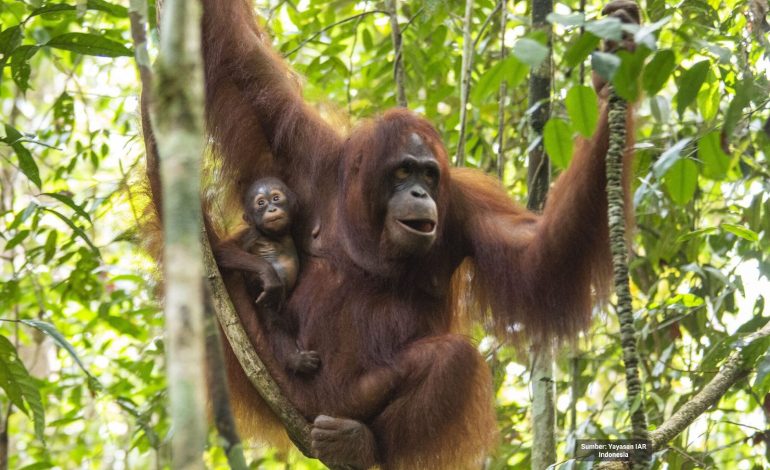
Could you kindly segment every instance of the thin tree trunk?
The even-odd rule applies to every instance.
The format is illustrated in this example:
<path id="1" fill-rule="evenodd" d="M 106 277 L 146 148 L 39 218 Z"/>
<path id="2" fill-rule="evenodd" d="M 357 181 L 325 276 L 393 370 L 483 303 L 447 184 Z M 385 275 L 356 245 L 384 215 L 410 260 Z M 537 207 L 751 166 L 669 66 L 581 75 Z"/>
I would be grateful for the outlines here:
<path id="1" fill-rule="evenodd" d="M 206 440 L 203 313 L 203 274 L 202 253 L 199 236 L 202 224 L 199 183 L 204 142 L 203 135 L 203 81 L 200 42 L 201 5 L 195 1 L 167 0 L 162 17 L 162 31 L 160 53 L 156 69 L 157 89 L 153 100 L 159 153 L 163 197 L 165 308 L 170 412 L 174 430 L 172 441 L 172 466 L 176 469 L 204 469 L 202 457 Z"/>
<path id="2" fill-rule="evenodd" d="M 408 105 L 405 90 L 405 77 L 402 42 L 402 36 L 398 20 L 398 4 L 397 0 L 388 0 L 388 9 L 390 17 L 391 31 L 392 42 L 395 56 L 394 65 L 394 79 L 396 83 L 397 91 L 397 102 L 399 107 L 407 107 Z"/>
<path id="3" fill-rule="evenodd" d="M 9 442 L 8 423 L 13 412 L 13 406 L 9 404 L 4 417 L 2 417 L 2 428 L 0 431 L 0 470 L 8 470 L 9 446 Z"/>
<path id="4" fill-rule="evenodd" d="M 505 143 L 504 133 L 505 127 L 505 112 L 507 93 L 507 82 L 504 78 L 500 84 L 498 94 L 498 141 L 497 175 L 502 183 L 504 177 L 505 159 L 504 147 Z M 505 44 L 505 38 L 507 18 L 507 0 L 500 0 L 500 61 L 505 60 L 507 52 Z"/>
<path id="5" fill-rule="evenodd" d="M 534 138 L 539 143 L 530 151 L 528 169 L 528 185 L 529 191 L 528 208 L 540 212 L 544 205 L 550 182 L 550 165 L 548 157 L 545 153 L 542 139 L 544 126 L 550 115 L 551 83 L 551 28 L 545 17 L 554 10 L 552 0 L 533 0 L 531 14 L 533 30 L 539 29 L 545 31 L 548 35 L 549 54 L 541 66 L 531 71 L 529 86 L 529 107 L 537 106 L 537 110 L 533 112 L 531 124 Z M 553 359 L 553 346 L 549 343 L 534 346 L 532 378 L 533 400 L 532 406 L 533 424 L 533 438 L 531 464 L 532 470 L 542 470 L 555 463 L 556 459 L 555 416 L 555 395 Z"/>
<path id="6" fill-rule="evenodd" d="M 461 70 L 461 78 L 460 93 L 461 97 L 460 114 L 460 132 L 455 160 L 455 165 L 461 167 L 465 166 L 465 149 L 467 126 L 467 113 L 473 55 L 473 51 L 471 33 L 473 4 L 473 0 L 466 0 L 463 34 L 463 50 Z"/>
<path id="7" fill-rule="evenodd" d="M 552 345 L 540 345 L 539 349 L 533 350 L 532 371 L 532 389 L 533 399 L 532 404 L 533 438 L 531 456 L 531 469 L 536 470 L 543 470 L 556 461 L 555 418 L 555 391 Z"/>
<path id="8" fill-rule="evenodd" d="M 244 470 L 248 468 L 244 456 L 240 438 L 237 433 L 231 409 L 219 330 L 210 294 L 206 288 L 204 305 L 205 311 L 205 350 L 208 373 L 207 382 L 209 397 L 213 413 L 214 424 L 223 443 L 223 447 L 231 469 Z M 148 174 L 156 176 L 149 178 L 153 197 L 156 204 L 162 203 L 161 192 L 157 175 L 160 174 L 158 158 L 158 150 L 149 113 L 152 108 L 153 75 L 147 47 L 147 33 L 146 29 L 147 5 L 144 0 L 131 0 L 129 10 L 131 32 L 135 48 L 135 55 L 142 85 L 142 127 L 145 140 Z"/>
<path id="9" fill-rule="evenodd" d="M 532 149 L 529 154 L 528 179 L 530 191 L 530 201 L 544 202 L 547 191 L 550 172 L 550 164 L 545 152 L 542 138 L 544 126 L 550 115 L 550 102 L 552 66 L 551 51 L 551 39 L 552 29 L 546 18 L 553 10 L 553 0 L 533 0 L 531 13 L 532 29 L 544 31 L 548 36 L 548 42 L 549 52 L 548 56 L 538 68 L 532 70 L 530 74 L 529 93 L 529 105 L 530 109 L 536 106 L 536 110 L 531 115 L 531 126 L 534 136 L 538 143 Z M 534 192 L 542 190 L 542 194 Z"/>

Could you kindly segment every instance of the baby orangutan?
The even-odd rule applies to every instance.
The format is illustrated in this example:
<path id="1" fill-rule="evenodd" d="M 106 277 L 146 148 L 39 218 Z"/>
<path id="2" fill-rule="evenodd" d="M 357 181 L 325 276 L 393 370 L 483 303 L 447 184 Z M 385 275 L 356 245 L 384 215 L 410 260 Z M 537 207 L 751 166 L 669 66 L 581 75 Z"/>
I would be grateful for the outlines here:
<path id="1" fill-rule="evenodd" d="M 318 352 L 299 349 L 295 339 L 296 327 L 285 315 L 281 315 L 282 305 L 287 295 L 295 285 L 299 269 L 299 260 L 290 231 L 292 218 L 297 212 L 296 197 L 282 181 L 276 178 L 268 177 L 257 180 L 248 188 L 243 200 L 244 220 L 249 226 L 221 243 L 217 250 L 217 260 L 220 267 L 241 270 L 246 286 L 255 303 L 267 330 L 272 336 L 275 347 L 285 352 L 287 369 L 295 373 L 304 374 L 315 372 L 321 364 Z M 254 254 L 257 258 L 239 262 L 237 252 Z"/>

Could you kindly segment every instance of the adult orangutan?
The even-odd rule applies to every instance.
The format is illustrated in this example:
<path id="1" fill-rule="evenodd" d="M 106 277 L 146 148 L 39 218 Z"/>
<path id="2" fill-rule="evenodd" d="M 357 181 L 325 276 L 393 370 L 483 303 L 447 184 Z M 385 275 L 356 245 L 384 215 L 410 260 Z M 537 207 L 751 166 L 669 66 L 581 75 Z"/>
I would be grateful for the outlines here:
<path id="1" fill-rule="evenodd" d="M 569 169 L 558 179 L 541 216 L 514 204 L 496 181 L 475 170 L 451 168 L 440 136 L 430 123 L 405 109 L 391 110 L 343 135 L 304 102 L 294 76 L 260 29 L 248 0 L 205 0 L 203 25 L 208 127 L 221 167 L 220 178 L 239 199 L 247 184 L 269 174 L 282 179 L 298 198 L 300 212 L 291 228 L 303 266 L 283 313 L 298 320 L 300 348 L 319 352 L 322 366 L 312 377 L 292 375 L 277 365 L 283 360 L 266 353 L 270 339 L 255 319 L 254 304 L 240 276 L 225 275 L 226 284 L 246 329 L 289 399 L 313 423 L 312 450 L 325 461 L 365 468 L 378 464 L 385 468 L 464 468 L 476 465 L 494 445 L 496 434 L 490 375 L 485 362 L 467 337 L 459 335 L 457 317 L 461 307 L 486 320 L 502 338 L 522 334 L 534 341 L 571 337 L 589 324 L 593 286 L 600 295 L 607 292 L 609 264 L 604 164 L 608 143 L 607 113 L 604 107 L 595 137 L 580 144 Z M 275 425 L 275 420 L 248 381 L 229 350 L 228 365 L 234 402 L 243 432 Z M 604 12 L 638 23 L 637 5 L 623 0 L 610 3 Z M 235 252 L 246 264 L 253 254 Z"/>

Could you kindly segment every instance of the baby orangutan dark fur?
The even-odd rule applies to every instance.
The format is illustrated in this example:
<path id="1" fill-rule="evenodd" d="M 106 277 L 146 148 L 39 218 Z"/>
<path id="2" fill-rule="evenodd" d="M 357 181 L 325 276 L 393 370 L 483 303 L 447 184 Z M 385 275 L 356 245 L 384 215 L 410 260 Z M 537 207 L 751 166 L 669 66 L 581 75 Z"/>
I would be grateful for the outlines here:
<path id="1" fill-rule="evenodd" d="M 281 180 L 269 177 L 260 179 L 250 186 L 243 198 L 243 218 L 248 227 L 216 246 L 214 250 L 219 268 L 240 270 L 247 290 L 255 302 L 258 312 L 262 314 L 265 328 L 270 332 L 273 343 L 278 345 L 286 356 L 286 366 L 290 371 L 301 374 L 315 372 L 321 363 L 316 351 L 292 350 L 297 327 L 281 311 L 287 294 L 294 288 L 299 270 L 299 261 L 294 243 L 290 233 L 290 227 L 297 211 L 296 197 Z M 244 251 L 258 257 L 244 262 Z"/>
<path id="2" fill-rule="evenodd" d="M 326 122 L 304 101 L 294 76 L 257 23 L 250 0 L 204 0 L 203 38 L 206 86 L 206 118 L 226 194 L 242 196 L 247 184 L 267 175 L 277 175 L 296 196 L 299 207 L 290 228 L 302 268 L 279 316 L 297 327 L 297 344 L 318 354 L 324 365 L 309 377 L 290 373 L 283 367 L 294 348 L 256 319 L 254 297 L 240 272 L 255 272 L 267 297 L 276 296 L 263 275 L 267 261 L 251 253 L 243 240 L 229 243 L 229 262 L 239 266 L 222 271 L 225 284 L 250 339 L 286 396 L 312 424 L 312 451 L 326 462 L 387 469 L 477 468 L 496 443 L 496 424 L 490 373 L 483 358 L 461 328 L 459 318 L 469 316 L 490 325 L 499 337 L 509 339 L 524 337 L 536 343 L 573 337 L 589 325 L 593 292 L 606 295 L 611 271 L 608 242 L 605 161 L 608 145 L 607 109 L 604 103 L 595 136 L 579 143 L 569 168 L 556 180 L 542 214 L 535 214 L 512 202 L 498 182 L 476 170 L 451 167 L 439 134 L 428 121 L 404 109 L 391 110 L 345 134 Z M 249 382 L 230 348 L 225 344 L 231 393 L 241 432 L 245 437 L 281 426 Z M 639 22 L 638 6 L 627 0 L 610 2 L 607 12 L 627 22 Z"/>

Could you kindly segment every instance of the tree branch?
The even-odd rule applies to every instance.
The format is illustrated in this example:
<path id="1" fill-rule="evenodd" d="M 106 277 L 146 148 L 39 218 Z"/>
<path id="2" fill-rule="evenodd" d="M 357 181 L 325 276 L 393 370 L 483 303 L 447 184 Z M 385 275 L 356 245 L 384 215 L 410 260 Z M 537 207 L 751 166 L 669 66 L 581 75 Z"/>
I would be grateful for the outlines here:
<path id="1" fill-rule="evenodd" d="M 283 395 L 281 391 L 252 345 L 248 336 L 231 301 L 214 258 L 208 238 L 204 232 L 202 239 L 205 269 L 209 283 L 212 303 L 220 325 L 233 351 L 249 381 L 286 428 L 288 436 L 301 452 L 308 457 L 313 457 L 310 448 L 310 434 L 311 426 Z M 348 466 L 328 465 L 330 469 L 341 470 L 348 470 Z"/>
<path id="2" fill-rule="evenodd" d="M 650 437 L 654 449 L 657 450 L 670 441 L 694 422 L 696 418 L 718 403 L 729 388 L 745 377 L 751 370 L 745 366 L 741 350 L 733 352 L 721 367 L 718 372 L 706 386 L 655 430 L 650 433 Z M 770 335 L 770 322 L 760 330 L 744 339 L 744 342 L 750 342 Z"/>
<path id="3" fill-rule="evenodd" d="M 715 376 L 699 392 L 683 405 L 657 428 L 649 433 L 649 438 L 652 444 L 652 451 L 658 451 L 662 449 L 672 440 L 691 425 L 695 420 L 710 408 L 717 405 L 726 392 L 734 385 L 744 378 L 752 371 L 745 363 L 743 356 L 743 349 L 733 352 L 721 367 Z M 744 344 L 752 342 L 762 338 L 770 336 L 770 322 L 758 331 L 743 339 Z M 595 468 L 602 470 L 619 470 L 628 468 L 624 462 L 603 462 Z"/>
<path id="4" fill-rule="evenodd" d="M 395 55 L 394 66 L 394 78 L 397 88 L 397 102 L 399 107 L 408 107 L 405 91 L 405 77 L 402 42 L 402 33 L 398 21 L 397 0 L 388 0 L 388 9 L 390 12 L 391 36 Z"/>
<path id="5" fill-rule="evenodd" d="M 207 387 L 215 426 L 222 441 L 222 446 L 231 469 L 236 470 L 247 470 L 249 467 L 246 462 L 243 452 L 243 448 L 232 413 L 229 397 L 229 389 L 226 372 L 226 365 L 224 360 L 220 333 L 216 315 L 213 306 L 210 287 L 206 285 L 204 289 L 205 299 L 204 308 L 206 357 L 208 374 Z"/>
<path id="6" fill-rule="evenodd" d="M 473 44 L 471 36 L 472 17 L 473 7 L 473 0 L 466 0 L 463 33 L 463 49 L 461 70 L 460 99 L 461 97 L 460 112 L 460 132 L 455 159 L 455 165 L 461 167 L 465 166 L 465 149 L 467 125 L 467 112 L 473 56 Z"/>

